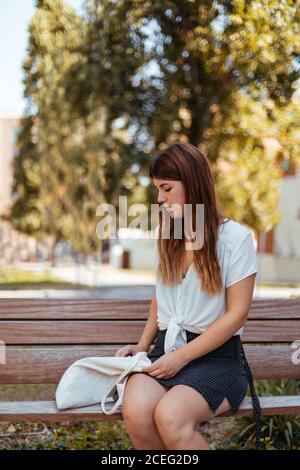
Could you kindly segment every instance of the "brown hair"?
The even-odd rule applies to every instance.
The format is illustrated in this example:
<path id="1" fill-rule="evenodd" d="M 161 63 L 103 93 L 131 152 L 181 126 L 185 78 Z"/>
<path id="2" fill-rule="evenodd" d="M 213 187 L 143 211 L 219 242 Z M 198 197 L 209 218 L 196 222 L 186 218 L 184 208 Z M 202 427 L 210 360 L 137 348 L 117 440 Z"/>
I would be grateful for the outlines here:
<path id="1" fill-rule="evenodd" d="M 201 249 L 194 249 L 194 264 L 203 290 L 210 294 L 217 294 L 223 289 L 217 249 L 218 232 L 221 215 L 217 207 L 215 192 L 212 175 L 208 160 L 198 148 L 188 143 L 177 143 L 170 146 L 157 156 L 151 164 L 149 174 L 151 178 L 155 178 L 182 181 L 185 189 L 185 202 L 189 201 L 192 206 L 192 221 L 193 231 L 195 226 L 196 204 L 204 204 L 204 243 Z M 174 285 L 181 282 L 183 274 L 183 264 L 185 252 L 185 238 L 174 238 L 174 220 L 170 217 L 170 239 L 162 238 L 162 214 L 159 210 L 159 234 L 157 240 L 159 263 L 157 269 L 157 273 L 166 285 Z"/>

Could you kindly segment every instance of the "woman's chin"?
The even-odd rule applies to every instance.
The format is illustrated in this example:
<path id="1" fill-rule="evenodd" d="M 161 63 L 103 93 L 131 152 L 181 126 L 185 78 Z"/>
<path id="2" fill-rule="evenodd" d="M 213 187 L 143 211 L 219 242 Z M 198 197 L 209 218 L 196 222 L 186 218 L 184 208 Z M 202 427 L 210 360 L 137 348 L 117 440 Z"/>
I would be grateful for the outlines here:
<path id="1" fill-rule="evenodd" d="M 167 208 L 166 211 L 170 217 L 171 218 L 175 219 L 182 218 L 182 215 L 180 211 L 178 213 L 178 210 L 170 208 Z"/>
<path id="2" fill-rule="evenodd" d="M 176 219 L 181 219 L 182 217 L 182 215 L 180 214 L 176 214 L 176 212 L 170 211 L 169 214 L 171 218 Z"/>

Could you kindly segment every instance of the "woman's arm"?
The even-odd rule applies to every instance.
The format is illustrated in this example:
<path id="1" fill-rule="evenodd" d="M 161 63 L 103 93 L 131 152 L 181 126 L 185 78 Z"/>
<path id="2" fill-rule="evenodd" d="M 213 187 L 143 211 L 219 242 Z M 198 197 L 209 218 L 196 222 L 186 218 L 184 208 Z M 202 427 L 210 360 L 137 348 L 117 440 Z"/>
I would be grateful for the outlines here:
<path id="1" fill-rule="evenodd" d="M 185 364 L 208 353 L 222 345 L 242 327 L 246 323 L 249 310 L 252 302 L 255 278 L 256 274 L 254 273 L 226 289 L 226 314 L 222 316 L 212 323 L 201 335 L 180 348 L 178 350 Z"/>
<path id="2" fill-rule="evenodd" d="M 149 313 L 148 318 L 146 323 L 141 337 L 138 344 L 140 346 L 146 351 L 148 351 L 153 341 L 157 334 L 159 327 L 158 329 L 157 318 L 157 304 L 156 297 L 154 296 L 151 301 Z"/>

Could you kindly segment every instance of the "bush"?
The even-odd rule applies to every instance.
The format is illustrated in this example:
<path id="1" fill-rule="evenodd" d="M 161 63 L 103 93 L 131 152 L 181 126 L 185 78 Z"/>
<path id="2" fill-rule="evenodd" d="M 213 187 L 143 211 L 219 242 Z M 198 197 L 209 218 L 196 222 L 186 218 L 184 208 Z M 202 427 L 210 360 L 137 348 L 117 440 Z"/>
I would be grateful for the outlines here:
<path id="1" fill-rule="evenodd" d="M 281 449 L 300 450 L 300 415 L 272 415 L 272 416 L 262 416 L 263 425 L 262 430 L 266 450 Z M 233 448 L 246 449 L 255 449 L 255 418 L 251 416 L 232 420 L 231 428 L 232 432 L 230 438 Z M 254 381 L 256 390 L 258 396 L 291 395 L 299 395 L 300 389 L 300 381 L 293 379 L 280 379 L 275 380 L 258 380 Z"/>
<path id="2" fill-rule="evenodd" d="M 1 423 L 0 444 L 0 450 L 35 450 L 39 449 L 48 450 L 132 450 L 133 446 L 127 433 L 123 422 L 84 422 L 44 423 L 40 422 L 34 423 Z"/>

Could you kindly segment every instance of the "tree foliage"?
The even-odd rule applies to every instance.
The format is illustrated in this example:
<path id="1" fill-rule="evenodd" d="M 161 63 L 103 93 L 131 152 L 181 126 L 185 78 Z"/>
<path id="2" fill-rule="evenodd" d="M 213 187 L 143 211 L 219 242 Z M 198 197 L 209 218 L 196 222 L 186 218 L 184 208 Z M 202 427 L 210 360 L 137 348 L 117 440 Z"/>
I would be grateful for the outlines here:
<path id="1" fill-rule="evenodd" d="M 74 249 L 89 254 L 100 246 L 96 236 L 96 208 L 102 202 L 112 203 L 118 209 L 118 196 L 140 194 L 141 176 L 147 175 L 151 156 L 176 141 L 189 141 L 207 154 L 214 173 L 218 198 L 224 213 L 259 230 L 268 230 L 278 222 L 277 206 L 282 168 L 295 166 L 299 157 L 299 6 L 297 1 L 254 0 L 244 1 L 163 0 L 159 2 L 136 0 L 85 0 L 85 15 L 79 16 L 61 0 L 37 0 L 35 13 L 29 28 L 28 52 L 24 64 L 24 91 L 28 104 L 19 135 L 14 169 L 14 201 L 11 215 L 16 227 L 37 236 L 50 235 L 55 243 L 59 240 L 68 240 Z M 145 190 L 146 203 L 156 202 L 151 183 Z"/>

